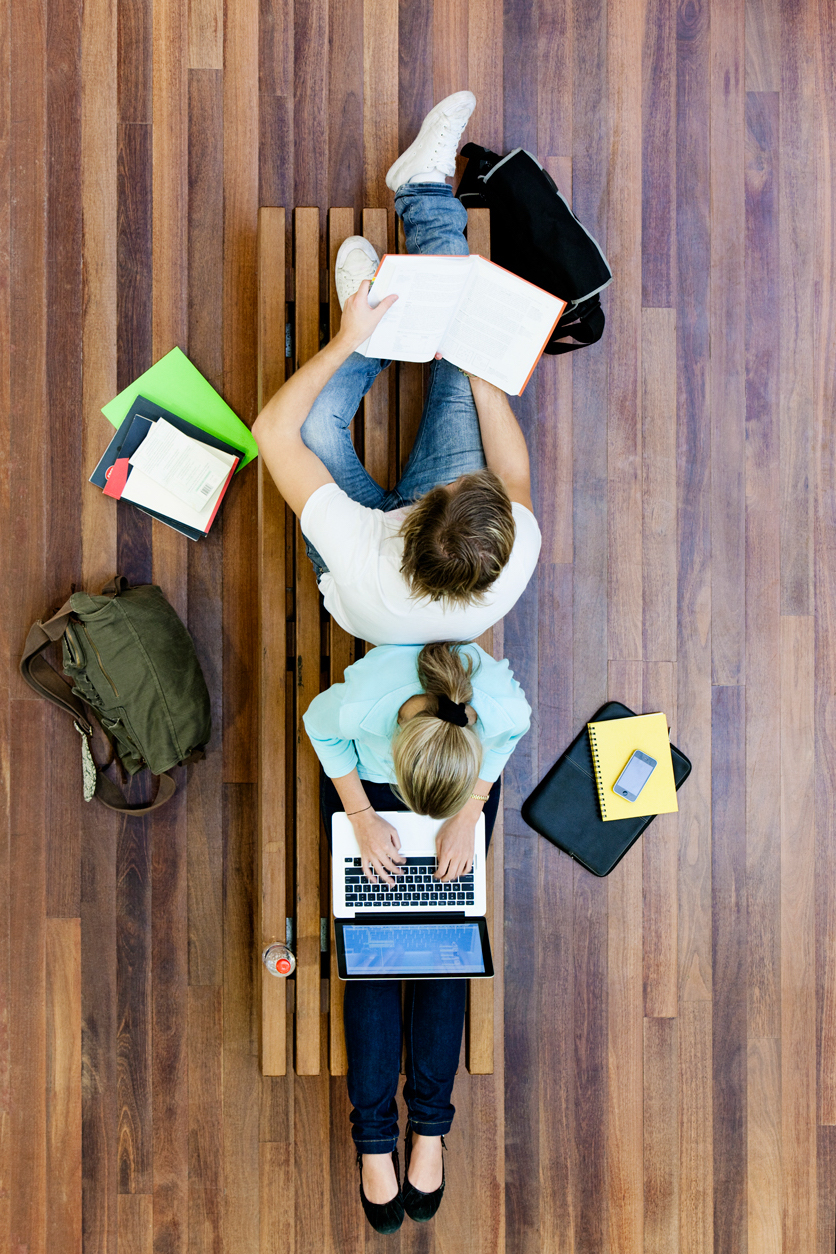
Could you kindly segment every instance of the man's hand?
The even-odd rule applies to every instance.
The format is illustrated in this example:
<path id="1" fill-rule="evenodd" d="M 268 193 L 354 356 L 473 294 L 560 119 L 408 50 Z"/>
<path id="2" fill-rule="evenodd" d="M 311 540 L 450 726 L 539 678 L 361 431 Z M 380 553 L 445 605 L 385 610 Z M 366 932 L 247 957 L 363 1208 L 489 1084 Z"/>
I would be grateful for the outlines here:
<path id="1" fill-rule="evenodd" d="M 377 306 L 373 307 L 369 304 L 368 295 L 371 285 L 370 280 L 364 280 L 354 294 L 346 300 L 342 313 L 342 318 L 338 338 L 354 351 L 368 338 L 391 307 L 399 297 L 393 294 L 383 298 Z"/>
<path id="2" fill-rule="evenodd" d="M 370 883 L 378 883 L 378 877 L 390 886 L 394 886 L 392 875 L 399 876 L 404 873 L 399 867 L 405 860 L 400 854 L 400 839 L 395 828 L 371 808 L 349 817 L 360 848 L 363 874 Z"/>
<path id="3" fill-rule="evenodd" d="M 447 820 L 437 832 L 436 844 L 437 869 L 433 878 L 443 882 L 449 882 L 470 871 L 472 865 L 475 847 L 475 826 L 479 811 L 475 815 L 467 807 Z"/>

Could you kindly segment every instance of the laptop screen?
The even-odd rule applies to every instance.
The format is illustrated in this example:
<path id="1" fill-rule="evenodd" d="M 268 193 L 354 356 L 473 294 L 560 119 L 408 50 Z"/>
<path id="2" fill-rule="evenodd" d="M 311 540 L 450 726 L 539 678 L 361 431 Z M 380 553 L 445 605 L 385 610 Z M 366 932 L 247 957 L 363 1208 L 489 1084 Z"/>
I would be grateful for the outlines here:
<path id="1" fill-rule="evenodd" d="M 458 920 L 428 925 L 422 922 L 395 922 L 390 925 L 368 925 L 346 922 L 342 925 L 346 972 L 349 977 L 378 976 L 391 973 L 394 978 L 407 978 L 411 975 L 442 977 L 485 974 L 485 966 L 478 920 Z"/>

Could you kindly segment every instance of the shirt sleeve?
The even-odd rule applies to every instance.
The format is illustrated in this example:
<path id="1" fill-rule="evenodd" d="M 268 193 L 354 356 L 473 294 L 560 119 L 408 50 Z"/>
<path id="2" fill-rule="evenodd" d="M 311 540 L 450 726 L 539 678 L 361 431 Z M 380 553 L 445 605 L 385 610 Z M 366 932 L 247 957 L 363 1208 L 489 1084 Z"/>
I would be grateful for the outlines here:
<path id="1" fill-rule="evenodd" d="M 339 778 L 350 773 L 358 765 L 358 758 L 353 740 L 346 740 L 340 736 L 340 720 L 339 716 L 346 685 L 339 682 L 315 697 L 303 715 L 305 729 L 326 775 L 330 778 Z"/>
<path id="2" fill-rule="evenodd" d="M 300 517 L 301 530 L 321 555 L 329 571 L 338 583 L 346 583 L 356 579 L 380 549 L 382 529 L 382 513 L 352 500 L 336 483 L 328 483 L 315 490 L 307 500 Z"/>

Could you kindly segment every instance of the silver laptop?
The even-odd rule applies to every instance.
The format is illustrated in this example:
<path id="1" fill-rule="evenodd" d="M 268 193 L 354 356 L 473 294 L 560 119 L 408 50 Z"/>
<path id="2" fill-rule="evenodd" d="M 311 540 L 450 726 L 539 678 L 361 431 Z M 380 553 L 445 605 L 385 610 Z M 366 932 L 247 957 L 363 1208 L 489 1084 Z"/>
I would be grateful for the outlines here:
<path id="1" fill-rule="evenodd" d="M 491 977 L 493 970 L 485 918 L 487 896 L 484 816 L 477 823 L 473 867 L 468 874 L 446 884 L 432 878 L 436 868 L 435 837 L 443 822 L 405 811 L 387 811 L 380 814 L 398 830 L 404 875 L 395 877 L 394 888 L 382 881 L 371 885 L 363 874 L 359 848 L 349 819 L 341 811 L 332 816 L 332 886 L 338 968 L 341 979 L 414 979 Z"/>

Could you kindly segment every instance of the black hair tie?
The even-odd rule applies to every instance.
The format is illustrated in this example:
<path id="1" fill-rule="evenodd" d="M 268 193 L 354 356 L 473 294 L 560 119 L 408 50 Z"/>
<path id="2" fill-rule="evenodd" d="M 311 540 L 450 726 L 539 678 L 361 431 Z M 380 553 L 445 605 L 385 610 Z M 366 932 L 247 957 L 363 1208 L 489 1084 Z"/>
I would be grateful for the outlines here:
<path id="1" fill-rule="evenodd" d="M 437 717 L 442 720 L 461 727 L 468 726 L 468 717 L 466 711 L 466 702 L 454 703 L 450 698 L 440 693 L 437 697 Z"/>

